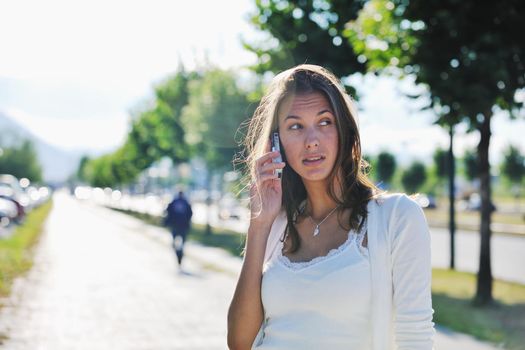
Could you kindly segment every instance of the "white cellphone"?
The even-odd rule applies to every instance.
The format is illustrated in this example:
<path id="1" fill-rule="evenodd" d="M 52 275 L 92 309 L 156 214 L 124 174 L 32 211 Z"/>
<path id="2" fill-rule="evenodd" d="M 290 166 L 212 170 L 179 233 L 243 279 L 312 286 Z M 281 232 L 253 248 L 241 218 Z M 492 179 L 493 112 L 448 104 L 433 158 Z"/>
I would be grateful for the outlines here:
<path id="1" fill-rule="evenodd" d="M 273 158 L 272 162 L 276 163 L 280 163 L 284 160 L 282 160 L 280 144 L 279 137 L 279 133 L 277 132 L 273 132 L 271 138 L 271 145 L 272 151 L 276 151 L 279 152 L 279 156 L 275 158 Z M 282 169 L 277 169 L 275 170 L 279 179 L 282 177 Z"/>

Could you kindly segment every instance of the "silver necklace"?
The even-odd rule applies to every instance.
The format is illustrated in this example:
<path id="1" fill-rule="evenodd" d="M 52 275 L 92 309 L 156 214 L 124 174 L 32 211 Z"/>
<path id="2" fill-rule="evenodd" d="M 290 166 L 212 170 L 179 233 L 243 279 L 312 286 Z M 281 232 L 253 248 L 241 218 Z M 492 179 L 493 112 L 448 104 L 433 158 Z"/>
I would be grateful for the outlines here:
<path id="1" fill-rule="evenodd" d="M 314 220 L 310 214 L 309 216 L 310 220 L 316 225 L 314 230 L 313 232 L 313 236 L 317 236 L 320 232 L 320 226 L 335 210 L 339 208 L 340 204 L 330 211 L 330 212 L 321 222 L 317 223 Z"/>

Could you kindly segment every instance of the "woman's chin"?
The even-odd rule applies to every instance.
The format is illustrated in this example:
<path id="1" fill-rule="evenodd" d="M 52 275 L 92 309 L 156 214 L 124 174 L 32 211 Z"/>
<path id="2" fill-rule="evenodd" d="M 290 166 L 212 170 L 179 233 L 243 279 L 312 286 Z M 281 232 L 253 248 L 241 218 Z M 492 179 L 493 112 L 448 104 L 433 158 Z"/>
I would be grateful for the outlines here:
<path id="1" fill-rule="evenodd" d="M 304 183 L 305 182 L 324 182 L 328 180 L 329 176 L 329 172 L 324 171 L 321 169 L 317 170 L 312 170 L 306 171 L 301 174 L 300 175 Z"/>

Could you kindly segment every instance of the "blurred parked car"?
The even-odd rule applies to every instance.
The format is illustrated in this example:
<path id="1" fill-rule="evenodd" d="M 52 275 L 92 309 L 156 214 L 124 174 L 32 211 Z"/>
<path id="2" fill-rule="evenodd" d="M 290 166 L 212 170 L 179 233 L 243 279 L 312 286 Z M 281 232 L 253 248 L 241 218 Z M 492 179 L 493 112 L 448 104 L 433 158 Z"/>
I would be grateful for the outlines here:
<path id="1" fill-rule="evenodd" d="M 16 195 L 13 190 L 9 185 L 0 182 L 0 197 L 2 200 L 10 202 L 12 207 L 13 205 L 16 210 L 16 215 L 10 219 L 17 223 L 21 223 L 25 216 L 26 210 L 24 206 L 21 202 L 19 198 L 22 196 Z"/>
<path id="2" fill-rule="evenodd" d="M 415 200 L 422 208 L 427 209 L 434 209 L 437 207 L 435 197 L 431 195 L 423 194 L 419 194 L 415 199 Z"/>
<path id="3" fill-rule="evenodd" d="M 11 200 L 4 198 L 0 198 L 0 227 L 7 227 L 12 222 L 16 222 L 19 214 L 19 211 L 16 204 Z"/>
<path id="4" fill-rule="evenodd" d="M 34 186 L 28 186 L 25 190 L 25 192 L 28 196 L 30 201 L 30 206 L 32 207 L 36 207 L 42 204 L 49 199 L 51 192 L 49 188 L 44 186 L 38 188 Z"/>
<path id="5" fill-rule="evenodd" d="M 235 219 L 240 220 L 243 216 L 243 208 L 235 198 L 230 194 L 226 194 L 219 200 L 218 205 L 219 213 L 219 217 L 224 220 L 231 219 Z"/>
<path id="6" fill-rule="evenodd" d="M 19 180 L 15 176 L 8 174 L 0 174 L 0 185 L 1 195 L 6 197 L 10 197 L 14 199 L 25 208 L 30 206 L 31 202 L 29 197 L 20 185 Z"/>
<path id="7" fill-rule="evenodd" d="M 481 197 L 478 193 L 474 193 L 472 194 L 471 194 L 466 202 L 465 209 L 471 211 L 479 211 L 481 208 Z M 493 212 L 497 210 L 497 209 L 493 202 L 490 203 L 491 211 Z"/>

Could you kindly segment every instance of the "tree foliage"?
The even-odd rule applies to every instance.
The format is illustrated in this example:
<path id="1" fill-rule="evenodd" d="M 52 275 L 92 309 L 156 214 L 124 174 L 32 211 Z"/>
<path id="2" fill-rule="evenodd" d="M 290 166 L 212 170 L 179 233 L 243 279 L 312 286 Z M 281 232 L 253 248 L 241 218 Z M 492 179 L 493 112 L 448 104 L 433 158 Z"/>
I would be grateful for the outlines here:
<path id="1" fill-rule="evenodd" d="M 476 304 L 486 304 L 492 301 L 492 279 L 490 263 L 490 236 L 491 202 L 490 166 L 488 153 L 491 134 L 491 121 L 494 111 L 502 110 L 512 117 L 519 117 L 524 105 L 523 90 L 525 86 L 525 42 L 522 34 L 525 30 L 525 3 L 520 0 L 490 1 L 425 0 L 371 0 L 367 4 L 359 19 L 348 27 L 347 37 L 352 42 L 358 43 L 353 48 L 366 57 L 368 66 L 374 69 L 389 71 L 402 69 L 407 74 L 415 73 L 416 83 L 427 87 L 428 107 L 437 113 L 436 123 L 450 126 L 464 121 L 470 131 L 479 130 L 480 138 L 477 150 L 478 172 L 482 202 L 480 231 L 481 236 L 480 264 Z"/>
<path id="2" fill-rule="evenodd" d="M 85 155 L 81 157 L 75 176 L 76 174 L 76 179 L 77 179 L 83 182 L 88 182 L 90 177 L 88 173 L 88 167 L 90 159 L 87 155 Z"/>
<path id="3" fill-rule="evenodd" d="M 425 167 L 423 163 L 416 161 L 409 166 L 409 168 L 404 171 L 401 180 L 403 186 L 408 193 L 417 193 L 418 189 L 422 187 L 426 180 L 427 176 Z"/>
<path id="4" fill-rule="evenodd" d="M 376 173 L 376 179 L 387 184 L 390 184 L 396 169 L 397 163 L 394 155 L 388 152 L 384 151 L 379 153 L 376 159 L 376 167 L 375 165 Z"/>
<path id="5" fill-rule="evenodd" d="M 467 150 L 464 155 L 463 158 L 465 173 L 466 178 L 471 181 L 477 179 L 479 175 L 479 171 L 478 158 L 475 150 Z"/>
<path id="6" fill-rule="evenodd" d="M 215 69 L 211 69 L 203 74 L 200 79 L 196 79 L 189 85 L 189 100 L 182 113 L 182 123 L 186 132 L 185 140 L 194 155 L 200 155 L 211 169 L 223 169 L 231 167 L 234 154 L 239 151 L 239 143 L 236 137 L 236 132 L 242 122 L 246 120 L 253 112 L 253 107 L 249 106 L 248 94 L 238 87 L 235 74 L 231 72 Z"/>
<path id="7" fill-rule="evenodd" d="M 206 160 L 207 165 L 213 169 L 229 167 L 234 154 L 238 149 L 235 133 L 241 122 L 253 112 L 249 107 L 248 94 L 237 86 L 237 77 L 234 73 L 217 69 L 211 69 L 203 72 L 187 72 L 180 70 L 173 76 L 159 83 L 154 90 L 154 101 L 132 112 L 130 131 L 123 145 L 113 152 L 94 159 L 83 158 L 77 172 L 79 178 L 95 186 L 104 187 L 130 183 L 137 179 L 139 174 L 161 158 L 168 157 L 176 164 L 186 161 L 193 156 L 199 156 Z"/>
<path id="8" fill-rule="evenodd" d="M 254 26 L 270 37 L 253 43 L 244 42 L 245 48 L 257 55 L 258 63 L 252 67 L 255 72 L 263 74 L 269 71 L 278 72 L 303 63 L 319 64 L 329 69 L 340 77 L 345 77 L 358 72 L 365 72 L 364 62 L 359 60 L 351 45 L 344 37 L 345 25 L 356 18 L 365 1 L 333 0 L 329 1 L 307 0 L 292 1 L 278 0 L 256 1 L 256 11 L 251 19 Z"/>
<path id="9" fill-rule="evenodd" d="M 519 185 L 522 181 L 525 176 L 525 157 L 520 152 L 518 148 L 511 145 L 505 152 L 503 162 L 501 168 L 502 173 L 511 183 Z"/>
<path id="10" fill-rule="evenodd" d="M 438 148 L 434 151 L 433 155 L 433 159 L 435 167 L 435 171 L 436 175 L 439 180 L 443 180 L 447 178 L 449 170 L 449 158 L 448 151 L 445 150 L 440 148 Z"/>
<path id="11" fill-rule="evenodd" d="M 491 114 L 494 106 L 509 111 L 512 116 L 518 116 L 524 100 L 514 98 L 517 91 L 525 86 L 525 69 L 524 65 L 525 49 L 521 34 L 525 29 L 522 17 L 525 12 L 523 2 L 516 0 L 495 2 L 419 0 L 370 0 L 357 20 L 348 25 L 345 35 L 358 53 L 366 57 L 368 68 L 377 71 L 399 68 L 406 74 L 415 74 L 417 84 L 427 86 L 430 105 L 439 115 L 438 123 L 448 124 L 462 120 L 468 122 L 472 130 L 476 130 L 481 122 L 480 114 Z"/>
<path id="12" fill-rule="evenodd" d="M 187 160 L 189 156 L 188 147 L 184 140 L 184 130 L 181 123 L 181 116 L 182 110 L 188 101 L 188 82 L 195 77 L 194 73 L 187 73 L 181 68 L 177 73 L 158 84 L 154 89 L 154 100 L 152 104 L 146 106 L 142 109 L 132 112 L 130 131 L 123 145 L 113 152 L 94 159 L 82 159 L 77 172 L 80 179 L 86 181 L 95 186 L 110 186 L 129 183 L 135 180 L 140 173 L 154 162 L 163 157 L 169 157 L 175 163 Z"/>
<path id="13" fill-rule="evenodd" d="M 0 173 L 10 174 L 18 178 L 27 178 L 32 182 L 37 182 L 42 181 L 42 168 L 39 162 L 38 157 L 33 144 L 30 140 L 25 140 L 17 144 L 15 144 L 8 147 L 0 148 Z"/>

